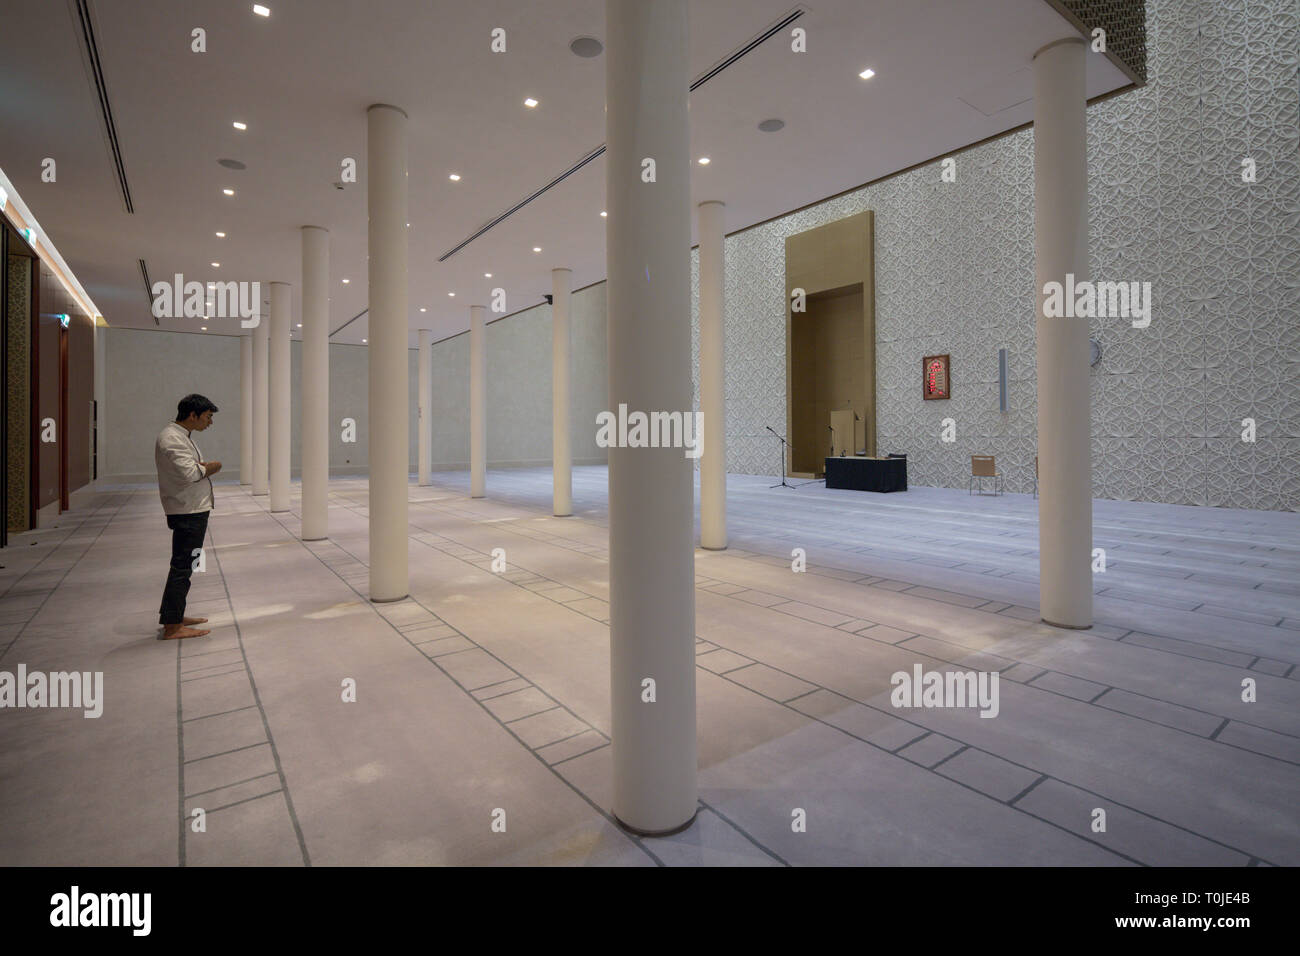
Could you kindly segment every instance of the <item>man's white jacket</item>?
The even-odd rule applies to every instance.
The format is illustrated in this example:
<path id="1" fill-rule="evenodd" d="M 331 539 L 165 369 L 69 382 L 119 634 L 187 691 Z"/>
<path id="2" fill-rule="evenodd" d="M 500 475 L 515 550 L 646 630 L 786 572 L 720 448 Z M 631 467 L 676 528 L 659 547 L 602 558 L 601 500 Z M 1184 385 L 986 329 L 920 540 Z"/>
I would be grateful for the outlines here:
<path id="1" fill-rule="evenodd" d="M 188 430 L 176 422 L 171 422 L 159 433 L 155 448 L 155 459 L 160 495 L 164 512 L 169 515 L 211 511 L 214 507 L 213 490 L 210 478 L 206 477 L 201 455 Z"/>

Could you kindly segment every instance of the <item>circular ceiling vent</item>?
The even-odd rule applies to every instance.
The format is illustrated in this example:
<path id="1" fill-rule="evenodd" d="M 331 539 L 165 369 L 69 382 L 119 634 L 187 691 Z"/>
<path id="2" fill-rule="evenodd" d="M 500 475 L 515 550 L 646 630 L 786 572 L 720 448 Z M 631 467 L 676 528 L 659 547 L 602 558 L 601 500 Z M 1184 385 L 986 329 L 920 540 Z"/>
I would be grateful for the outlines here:
<path id="1" fill-rule="evenodd" d="M 570 49 L 575 55 L 585 58 L 593 58 L 600 55 L 603 51 L 603 46 L 600 41 L 593 37 L 587 36 L 581 36 L 574 39 L 570 44 Z"/>
<path id="2" fill-rule="evenodd" d="M 783 120 L 775 118 L 762 120 L 758 125 L 758 129 L 764 132 L 775 132 L 784 128 L 785 124 Z"/>
<path id="3" fill-rule="evenodd" d="M 226 158 L 217 159 L 218 164 L 226 168 L 234 170 L 244 170 L 248 167 L 242 162 L 234 159 Z"/>

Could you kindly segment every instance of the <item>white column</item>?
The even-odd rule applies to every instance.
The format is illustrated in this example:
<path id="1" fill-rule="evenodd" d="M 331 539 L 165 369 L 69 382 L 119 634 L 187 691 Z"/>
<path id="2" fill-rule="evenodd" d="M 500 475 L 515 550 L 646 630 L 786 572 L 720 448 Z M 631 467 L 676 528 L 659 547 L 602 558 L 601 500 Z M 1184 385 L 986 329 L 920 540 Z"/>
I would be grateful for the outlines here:
<path id="1" fill-rule="evenodd" d="M 471 498 L 485 497 L 486 448 L 485 306 L 471 306 L 470 341 L 470 446 Z"/>
<path id="2" fill-rule="evenodd" d="M 724 204 L 716 200 L 699 204 L 699 327 L 700 405 L 703 433 L 703 446 L 700 461 L 700 544 L 704 549 L 721 550 L 727 548 L 726 511 L 724 291 L 725 287 L 724 244 Z"/>
<path id="3" fill-rule="evenodd" d="M 329 402 L 329 232 L 322 227 L 304 226 L 302 230 L 302 285 L 301 314 L 303 330 L 301 358 L 301 533 L 303 540 L 320 540 L 328 537 L 328 502 L 330 427 Z"/>
<path id="4" fill-rule="evenodd" d="M 269 375 L 269 430 L 270 506 L 272 512 L 290 511 L 291 378 L 290 347 L 290 287 L 286 282 L 270 282 Z"/>
<path id="5" fill-rule="evenodd" d="M 572 516 L 572 459 L 570 429 L 570 361 L 571 341 L 570 318 L 571 292 L 571 270 L 566 268 L 552 269 L 552 354 L 553 362 L 552 377 L 553 391 L 552 422 L 553 494 L 553 515 Z"/>
<path id="6" fill-rule="evenodd" d="M 241 485 L 251 485 L 253 481 L 253 404 L 254 376 L 253 347 L 255 332 L 250 332 L 240 337 L 241 402 L 240 407 L 240 460 L 239 473 Z"/>
<path id="7" fill-rule="evenodd" d="M 1088 253 L 1085 50 L 1082 38 L 1074 37 L 1044 46 L 1034 57 L 1035 218 L 1037 303 L 1037 385 L 1039 476 L 1040 612 L 1044 622 L 1073 629 L 1092 626 L 1092 517 L 1088 318 L 1045 317 L 1043 288 L 1047 282 L 1067 283 L 1067 273 L 1082 281 L 1088 276 Z"/>
<path id="8" fill-rule="evenodd" d="M 269 354 L 269 319 L 265 309 L 259 301 L 258 323 L 253 330 L 253 383 L 252 392 L 253 404 L 252 495 L 267 495 L 269 491 Z"/>
<path id="9" fill-rule="evenodd" d="M 418 485 L 427 487 L 431 482 L 432 458 L 432 402 L 433 398 L 432 357 L 433 334 L 431 330 L 420 329 L 418 335 Z"/>
<path id="10" fill-rule="evenodd" d="M 691 413 L 690 184 L 688 111 L 688 25 L 686 0 L 606 0 L 606 174 L 609 409 L 613 411 Z M 609 448 L 609 511 L 613 812 L 625 826 L 642 833 L 667 833 L 690 824 L 697 810 L 696 739 L 693 462 L 681 448 Z M 656 182 L 642 181 L 643 158 L 655 159 Z M 649 679 L 654 681 L 654 703 L 644 701 Z"/>
<path id="11" fill-rule="evenodd" d="M 408 363 L 407 137 L 405 112 L 391 105 L 375 104 L 368 109 L 369 307 L 369 524 L 370 596 L 373 602 L 405 599 L 409 592 L 408 543 L 407 533 L 409 460 Z"/>

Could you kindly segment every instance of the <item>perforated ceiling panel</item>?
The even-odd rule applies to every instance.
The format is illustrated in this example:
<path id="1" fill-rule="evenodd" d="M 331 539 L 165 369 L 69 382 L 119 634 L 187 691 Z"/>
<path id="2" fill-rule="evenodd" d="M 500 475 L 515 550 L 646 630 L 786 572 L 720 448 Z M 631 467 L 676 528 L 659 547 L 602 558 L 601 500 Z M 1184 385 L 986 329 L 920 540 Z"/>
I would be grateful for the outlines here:
<path id="1" fill-rule="evenodd" d="M 1105 31 L 1106 53 L 1140 86 L 1147 82 L 1147 28 L 1145 0 L 1047 0 L 1054 8 L 1082 27 L 1085 34 L 1091 36 L 1093 30 L 1099 27 Z"/>

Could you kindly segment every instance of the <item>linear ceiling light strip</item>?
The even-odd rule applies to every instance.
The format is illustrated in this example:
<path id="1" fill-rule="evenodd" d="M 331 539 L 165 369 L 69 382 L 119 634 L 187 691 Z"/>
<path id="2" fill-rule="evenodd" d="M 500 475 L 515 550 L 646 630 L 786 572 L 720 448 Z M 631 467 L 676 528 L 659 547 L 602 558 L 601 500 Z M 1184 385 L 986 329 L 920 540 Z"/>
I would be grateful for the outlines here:
<path id="1" fill-rule="evenodd" d="M 86 315 L 96 321 L 101 317 L 95 304 L 34 216 L 2 168 L 0 168 L 0 209 L 15 228 L 24 233 L 24 238 L 34 250 L 40 259 Z"/>
<path id="2" fill-rule="evenodd" d="M 81 29 L 84 48 L 97 94 L 106 133 L 107 140 L 115 167 L 127 214 L 135 213 L 124 167 L 117 133 L 107 92 L 89 5 L 90 0 L 75 0 L 76 11 Z"/>
<path id="3" fill-rule="evenodd" d="M 528 204 L 603 154 L 607 147 L 602 145 L 582 159 L 576 164 L 533 193 L 492 220 L 440 257 L 439 262 L 444 261 Z"/>
<path id="4" fill-rule="evenodd" d="M 603 144 L 576 164 L 530 195 L 493 219 L 438 258 L 439 263 L 445 261 L 481 236 L 603 154 L 607 147 Z M 804 15 L 805 10 L 797 8 L 755 38 L 734 52 L 690 84 L 689 91 L 693 92 L 776 34 Z"/>
<path id="5" fill-rule="evenodd" d="M 693 92 L 717 75 L 776 34 L 782 31 L 805 13 L 802 9 L 796 9 L 750 42 L 733 53 L 693 82 L 688 89 Z"/>
<path id="6" fill-rule="evenodd" d="M 149 304 L 150 314 L 153 316 L 156 326 L 160 326 L 160 321 L 157 315 L 153 311 L 153 300 L 152 285 L 150 281 L 145 260 L 141 258 L 138 262 L 145 289 L 146 299 Z"/>
<path id="7" fill-rule="evenodd" d="M 337 329 L 329 333 L 329 337 L 339 333 L 366 314 L 368 311 L 368 307 L 347 321 Z"/>

